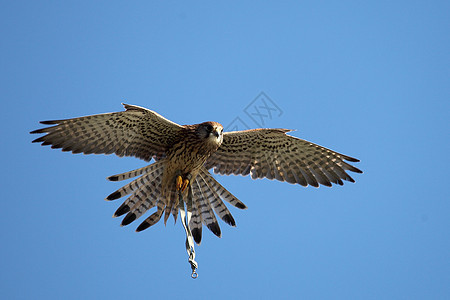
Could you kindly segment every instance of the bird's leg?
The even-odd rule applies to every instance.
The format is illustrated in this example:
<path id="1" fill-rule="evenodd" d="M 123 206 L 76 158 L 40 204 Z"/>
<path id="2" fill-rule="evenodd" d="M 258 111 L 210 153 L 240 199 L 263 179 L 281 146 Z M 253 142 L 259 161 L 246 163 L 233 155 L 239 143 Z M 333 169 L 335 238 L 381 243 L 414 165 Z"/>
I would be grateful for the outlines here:
<path id="1" fill-rule="evenodd" d="M 182 175 L 178 175 L 176 178 L 176 190 L 178 191 L 182 189 L 183 184 L 183 180 L 181 176 Z"/>
<path id="2" fill-rule="evenodd" d="M 187 174 L 185 180 L 184 178 L 183 183 L 181 187 L 181 191 L 184 192 L 184 190 L 188 187 L 191 177 L 192 177 L 191 174 Z"/>
<path id="3" fill-rule="evenodd" d="M 176 190 L 179 191 L 184 192 L 188 186 L 191 178 L 192 177 L 191 174 L 187 174 L 183 180 L 183 178 L 180 171 L 178 171 L 176 177 Z"/>

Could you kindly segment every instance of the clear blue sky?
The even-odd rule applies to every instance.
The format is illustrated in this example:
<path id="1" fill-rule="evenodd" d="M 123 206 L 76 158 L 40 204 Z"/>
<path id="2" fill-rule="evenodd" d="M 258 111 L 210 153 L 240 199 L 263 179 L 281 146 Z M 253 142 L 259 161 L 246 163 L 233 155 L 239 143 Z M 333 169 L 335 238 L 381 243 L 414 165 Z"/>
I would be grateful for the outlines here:
<path id="1" fill-rule="evenodd" d="M 2 207 L 0 260 L 1 264 L 0 297 L 6 299 L 192 298 L 206 298 L 402 299 L 450 299 L 450 200 L 448 196 L 450 83 L 450 3 L 446 1 L 308 1 L 218 3 L 209 1 L 185 3 L 170 1 L 96 1 L 3 1 L 0 5 L 1 58 L 0 79 L 2 109 L 1 126 L 2 146 L 1 165 Z M 104 180 L 107 176 L 146 165 L 142 160 L 112 156 L 74 155 L 34 144 L 28 132 L 39 127 L 38 121 L 122 110 L 121 102 L 147 107 L 182 125 L 211 120 L 227 125 L 237 118 L 252 128 L 259 126 L 247 114 L 257 104 L 244 109 L 263 91 L 282 111 L 265 118 L 265 126 L 298 129 L 292 134 L 360 159 L 358 166 L 365 174 L 355 174 L 356 184 L 316 188 L 238 176 L 216 176 L 220 182 L 250 207 L 246 211 L 230 208 L 238 225 L 234 229 L 221 222 L 223 236 L 220 240 L 206 230 L 201 246 L 196 248 L 199 265 L 199 279 L 192 281 L 184 245 L 184 232 L 180 223 L 161 223 L 141 233 L 134 233 L 137 224 L 121 229 L 119 219 L 110 218 L 120 203 L 102 200 L 121 185 Z"/>

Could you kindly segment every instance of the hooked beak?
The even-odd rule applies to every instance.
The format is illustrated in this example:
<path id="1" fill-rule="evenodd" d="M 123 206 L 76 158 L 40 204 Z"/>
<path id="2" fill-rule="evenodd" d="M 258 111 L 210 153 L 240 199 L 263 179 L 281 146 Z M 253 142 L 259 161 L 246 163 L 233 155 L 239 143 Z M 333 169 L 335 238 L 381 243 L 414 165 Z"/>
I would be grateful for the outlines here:
<path id="1" fill-rule="evenodd" d="M 217 128 L 215 129 L 214 130 L 212 133 L 215 137 L 219 138 L 220 134 L 220 133 Z"/>

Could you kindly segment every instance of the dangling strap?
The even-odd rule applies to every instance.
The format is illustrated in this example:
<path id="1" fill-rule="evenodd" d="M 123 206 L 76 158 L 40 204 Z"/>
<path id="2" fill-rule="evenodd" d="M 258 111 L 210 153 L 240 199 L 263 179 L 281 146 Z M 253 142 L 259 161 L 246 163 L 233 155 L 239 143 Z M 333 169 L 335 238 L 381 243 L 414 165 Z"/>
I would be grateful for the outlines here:
<path id="1" fill-rule="evenodd" d="M 194 242 L 192 234 L 189 225 L 192 213 L 192 197 L 188 195 L 188 200 L 186 204 L 186 211 L 185 209 L 184 202 L 180 191 L 179 194 L 179 202 L 180 216 L 181 220 L 186 233 L 186 250 L 188 254 L 189 258 L 189 262 L 191 266 L 192 272 L 191 277 L 195 280 L 198 276 L 196 271 L 198 267 L 198 263 L 195 260 L 195 255 Z M 192 193 L 190 186 L 189 188 L 189 193 Z"/>

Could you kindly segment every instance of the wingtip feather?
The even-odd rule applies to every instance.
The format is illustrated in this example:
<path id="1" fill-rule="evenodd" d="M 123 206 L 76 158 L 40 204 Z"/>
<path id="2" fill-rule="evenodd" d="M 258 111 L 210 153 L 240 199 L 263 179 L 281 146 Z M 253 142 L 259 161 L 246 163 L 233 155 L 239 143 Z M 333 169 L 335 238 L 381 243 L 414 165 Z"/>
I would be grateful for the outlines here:
<path id="1" fill-rule="evenodd" d="M 353 172 L 362 174 L 363 172 L 363 171 L 355 167 L 355 170 L 352 170 Z"/>
<path id="2" fill-rule="evenodd" d="M 360 161 L 359 159 L 347 156 L 345 156 L 344 159 L 350 162 L 360 162 Z"/>
<path id="3" fill-rule="evenodd" d="M 42 137 L 38 138 L 37 138 L 32 141 L 32 143 L 39 143 L 43 141 L 42 138 Z"/>
<path id="4" fill-rule="evenodd" d="M 40 134 L 45 132 L 41 131 L 44 129 L 37 129 L 29 132 L 31 134 Z"/>
<path id="5" fill-rule="evenodd" d="M 62 121 L 60 120 L 48 120 L 44 121 L 40 121 L 39 123 L 41 123 L 39 124 L 50 125 L 58 124 Z"/>

